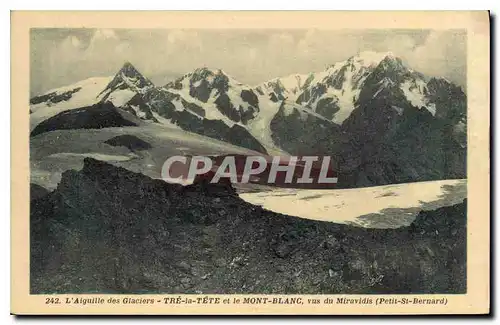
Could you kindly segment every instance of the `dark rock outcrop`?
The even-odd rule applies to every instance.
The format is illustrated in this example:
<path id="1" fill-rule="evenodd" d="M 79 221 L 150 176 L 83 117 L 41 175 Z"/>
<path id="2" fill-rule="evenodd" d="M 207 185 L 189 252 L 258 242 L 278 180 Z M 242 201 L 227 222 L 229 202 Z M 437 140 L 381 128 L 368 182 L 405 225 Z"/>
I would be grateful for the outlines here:
<path id="1" fill-rule="evenodd" d="M 81 90 L 81 87 L 77 87 L 73 89 L 62 93 L 52 92 L 47 94 L 34 97 L 30 99 L 30 104 L 34 105 L 37 104 L 45 102 L 49 104 L 54 104 L 71 99 L 73 95 L 74 94 Z"/>
<path id="2" fill-rule="evenodd" d="M 138 119 L 128 112 L 118 109 L 111 103 L 107 102 L 105 103 L 100 103 L 90 106 L 64 111 L 39 123 L 32 131 L 30 136 L 35 136 L 42 133 L 56 130 L 67 129 L 98 129 L 110 127 L 135 126 L 139 125 Z"/>
<path id="3" fill-rule="evenodd" d="M 466 147 L 461 144 L 454 133 L 454 124 L 448 119 L 435 118 L 428 110 L 412 107 L 405 98 L 401 90 L 397 87 L 389 87 L 381 91 L 365 87 L 360 96 L 360 104 L 342 125 L 342 132 L 347 135 L 339 147 L 338 154 L 341 158 L 339 174 L 339 186 L 346 187 L 353 187 L 401 183 L 430 180 L 466 178 Z M 376 74 L 369 77 L 375 78 Z"/>
<path id="4" fill-rule="evenodd" d="M 300 107 L 285 107 L 293 104 L 282 100 L 280 108 L 271 121 L 270 126 L 273 141 L 277 146 L 294 155 L 329 155 L 334 156 L 339 150 L 339 145 L 343 136 L 339 126 L 331 122 L 310 114 L 303 114 L 299 111 Z M 285 109 L 294 111 L 286 114 Z"/>
<path id="5" fill-rule="evenodd" d="M 111 138 L 103 142 L 112 146 L 122 146 L 126 147 L 131 151 L 152 149 L 151 148 L 153 147 L 149 143 L 143 140 L 138 137 L 133 135 L 129 135 L 125 134 L 126 135 L 122 135 Z"/>
<path id="6" fill-rule="evenodd" d="M 291 154 L 303 153 L 307 149 L 313 154 L 329 154 L 335 157 L 339 167 L 339 187 L 357 187 L 466 177 L 467 117 L 467 97 L 461 88 L 442 78 L 428 78 L 406 66 L 402 60 L 388 53 L 380 62 L 370 65 L 356 57 L 351 57 L 347 61 L 336 64 L 316 76 L 315 81 L 301 87 L 295 102 L 339 124 L 338 132 L 331 126 L 321 127 L 315 122 L 303 123 L 296 121 L 297 113 L 285 116 L 279 110 L 271 124 L 274 142 Z M 334 119 L 348 105 L 352 95 L 352 111 L 346 119 Z M 275 95 L 282 93 L 274 89 L 270 96 L 274 96 L 275 101 L 281 100 Z"/>
<path id="7" fill-rule="evenodd" d="M 50 191 L 43 187 L 39 185 L 34 183 L 30 183 L 30 201 L 33 200 L 35 200 L 43 197 L 50 193 Z"/>
<path id="8" fill-rule="evenodd" d="M 185 187 L 165 183 L 86 157 L 82 171 L 65 171 L 57 189 L 40 199 L 31 202 L 31 293 L 312 293 L 316 294 L 353 293 L 464 293 L 466 289 L 466 203 L 421 213 L 411 226 L 397 229 L 370 229 L 303 219 L 270 212 L 241 200 L 230 185 L 199 183 Z"/>

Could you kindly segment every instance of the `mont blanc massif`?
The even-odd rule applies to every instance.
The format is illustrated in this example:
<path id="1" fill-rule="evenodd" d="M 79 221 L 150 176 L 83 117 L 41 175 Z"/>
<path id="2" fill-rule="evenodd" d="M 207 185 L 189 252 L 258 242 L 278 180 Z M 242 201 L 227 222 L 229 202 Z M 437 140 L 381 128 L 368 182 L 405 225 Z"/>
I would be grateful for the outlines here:
<path id="1" fill-rule="evenodd" d="M 156 85 L 128 62 L 112 77 L 94 77 L 30 98 L 31 264 L 31 289 L 33 293 L 139 293 L 144 292 L 189 293 L 458 293 L 465 292 L 467 105 L 465 90 L 444 78 L 427 76 L 414 70 L 392 53 L 362 52 L 321 71 L 278 77 L 253 86 L 241 83 L 222 70 L 201 67 L 163 85 Z M 161 179 L 162 164 L 171 155 L 324 155 L 331 156 L 338 175 L 337 189 L 316 190 L 211 184 L 201 181 L 186 185 L 168 183 Z"/>

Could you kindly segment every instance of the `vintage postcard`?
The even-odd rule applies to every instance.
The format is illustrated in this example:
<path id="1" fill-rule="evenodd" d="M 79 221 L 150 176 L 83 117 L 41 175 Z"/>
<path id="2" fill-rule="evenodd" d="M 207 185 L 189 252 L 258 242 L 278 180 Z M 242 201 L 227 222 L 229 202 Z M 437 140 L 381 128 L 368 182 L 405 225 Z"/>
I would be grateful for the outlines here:
<path id="1" fill-rule="evenodd" d="M 490 24 L 487 12 L 78 12 L 12 12 L 12 314 L 164 314 L 270 315 L 479 314 L 489 313 L 489 230 Z"/>

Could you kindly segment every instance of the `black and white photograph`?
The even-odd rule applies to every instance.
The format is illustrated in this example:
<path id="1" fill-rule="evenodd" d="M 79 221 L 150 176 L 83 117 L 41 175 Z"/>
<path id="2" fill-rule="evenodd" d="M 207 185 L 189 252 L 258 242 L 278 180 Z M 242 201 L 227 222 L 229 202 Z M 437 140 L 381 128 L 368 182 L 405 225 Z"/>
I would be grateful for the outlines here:
<path id="1" fill-rule="evenodd" d="M 32 293 L 406 293 L 464 293 L 466 289 L 466 155 L 467 151 L 466 34 L 461 30 L 367 30 L 357 31 L 279 30 L 206 31 L 197 30 L 32 29 L 31 34 L 30 126 L 31 284 Z M 338 181 L 334 189 L 283 188 L 249 183 L 224 187 L 195 178 L 191 184 L 175 185 L 161 180 L 163 161 L 173 155 L 229 155 L 326 155 L 334 157 Z"/>
<path id="2" fill-rule="evenodd" d="M 25 100 L 28 145 L 25 202 L 17 201 L 29 211 L 24 235 L 29 243 L 27 294 L 55 307 L 109 304 L 115 296 L 121 304 L 150 306 L 232 304 L 235 313 L 242 304 L 257 309 L 266 305 L 313 309 L 315 303 L 338 308 L 349 305 L 442 308 L 481 289 L 470 263 L 480 268 L 483 246 L 475 245 L 471 256 L 471 243 L 489 239 L 484 231 L 489 227 L 486 207 L 477 195 L 489 196 L 482 177 L 487 171 L 489 159 L 481 149 L 488 147 L 489 108 L 471 84 L 485 59 L 476 54 L 485 47 L 471 47 L 478 37 L 465 23 L 442 27 L 360 28 L 334 28 L 273 26 L 230 28 L 210 27 L 204 27 L 124 27 L 110 23 L 107 28 L 70 24 L 65 27 L 30 27 Z M 468 14 L 478 21 L 485 16 Z"/>

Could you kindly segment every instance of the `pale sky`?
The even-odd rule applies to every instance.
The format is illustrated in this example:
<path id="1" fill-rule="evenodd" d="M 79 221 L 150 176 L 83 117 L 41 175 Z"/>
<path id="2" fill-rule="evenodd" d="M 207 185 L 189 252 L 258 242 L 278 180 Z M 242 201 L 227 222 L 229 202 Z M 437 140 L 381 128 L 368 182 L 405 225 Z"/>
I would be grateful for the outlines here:
<path id="1" fill-rule="evenodd" d="M 127 60 L 159 86 L 199 67 L 219 68 L 243 83 L 254 85 L 272 78 L 291 74 L 321 71 L 327 66 L 363 51 L 389 51 L 400 58 L 410 67 L 427 75 L 444 77 L 466 88 L 466 33 L 461 30 L 314 30 L 206 30 L 90 29 L 31 29 L 31 70 L 30 96 L 40 94 L 52 88 L 70 84 L 89 77 L 114 75 Z"/>

